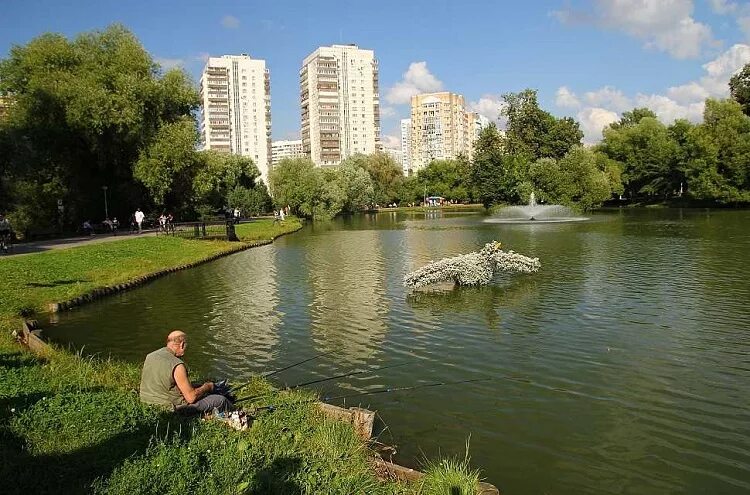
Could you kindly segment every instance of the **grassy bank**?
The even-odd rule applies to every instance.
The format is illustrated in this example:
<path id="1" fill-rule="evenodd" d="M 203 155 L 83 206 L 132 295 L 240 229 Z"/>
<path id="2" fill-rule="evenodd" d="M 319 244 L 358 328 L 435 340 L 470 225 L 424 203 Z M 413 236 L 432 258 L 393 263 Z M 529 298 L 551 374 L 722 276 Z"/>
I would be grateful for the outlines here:
<path id="1" fill-rule="evenodd" d="M 242 223 L 235 226 L 235 231 L 240 240 L 247 242 L 269 239 L 273 239 L 281 235 L 298 230 L 303 226 L 301 222 L 297 217 L 289 216 L 282 222 L 276 222 L 270 218 L 257 219 L 247 223 Z"/>
<path id="2" fill-rule="evenodd" d="M 0 469 L 4 493 L 270 493 L 426 493 L 469 493 L 452 490 L 458 480 L 473 487 L 475 475 L 453 468 L 446 474 L 444 464 L 435 464 L 432 475 L 417 485 L 378 482 L 369 462 L 370 452 L 348 424 L 327 420 L 310 404 L 296 404 L 259 415 L 250 431 L 236 432 L 212 421 L 180 420 L 172 415 L 140 403 L 137 394 L 140 369 L 137 365 L 91 359 L 52 347 L 44 356 L 34 356 L 17 345 L 9 334 L 18 324 L 18 312 L 43 311 L 49 302 L 74 298 L 100 286 L 122 283 L 139 276 L 206 258 L 229 248 L 231 243 L 143 237 L 0 260 L 0 389 Z M 282 225 L 263 220 L 238 226 L 238 235 L 245 240 L 259 240 L 299 228 L 292 218 Z M 277 403 L 306 401 L 309 393 L 284 393 L 267 400 Z M 244 393 L 257 394 L 269 391 L 269 384 L 257 379 Z"/>

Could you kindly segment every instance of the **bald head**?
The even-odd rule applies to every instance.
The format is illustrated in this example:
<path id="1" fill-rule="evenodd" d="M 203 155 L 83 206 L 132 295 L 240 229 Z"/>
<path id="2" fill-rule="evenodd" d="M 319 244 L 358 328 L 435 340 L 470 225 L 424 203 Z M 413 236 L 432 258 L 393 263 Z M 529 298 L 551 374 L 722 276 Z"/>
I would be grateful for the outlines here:
<path id="1" fill-rule="evenodd" d="M 167 339 L 167 343 L 172 342 L 180 343 L 184 342 L 186 338 L 186 334 L 183 331 L 179 330 L 173 330 L 168 334 Z"/>
<path id="2" fill-rule="evenodd" d="M 183 331 L 179 330 L 173 330 L 168 334 L 166 346 L 178 357 L 180 357 L 184 354 L 187 343 L 186 340 L 186 335 Z"/>

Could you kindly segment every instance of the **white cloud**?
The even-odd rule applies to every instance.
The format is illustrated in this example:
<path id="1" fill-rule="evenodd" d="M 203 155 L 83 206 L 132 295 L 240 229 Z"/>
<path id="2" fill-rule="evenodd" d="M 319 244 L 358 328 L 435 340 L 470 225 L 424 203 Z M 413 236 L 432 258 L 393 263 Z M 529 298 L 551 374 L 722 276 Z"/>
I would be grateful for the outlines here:
<path id="1" fill-rule="evenodd" d="M 708 0 L 714 12 L 721 14 L 725 14 L 732 13 L 736 11 L 738 7 L 737 3 L 724 0 Z"/>
<path id="2" fill-rule="evenodd" d="M 737 19 L 737 23 L 740 29 L 748 40 L 750 40 L 750 16 L 743 16 L 738 18 Z"/>
<path id="3" fill-rule="evenodd" d="M 418 94 L 440 91 L 443 87 L 443 83 L 434 76 L 429 70 L 425 61 L 419 62 L 412 62 L 407 70 L 403 75 L 402 80 L 394 84 L 387 92 L 386 99 L 390 104 L 403 104 L 410 103 L 411 97 Z"/>
<path id="4" fill-rule="evenodd" d="M 622 93 L 622 91 L 610 86 L 604 86 L 598 90 L 585 93 L 583 99 L 588 106 L 597 107 L 603 107 L 608 108 L 617 112 L 621 112 L 632 108 L 632 101 Z"/>
<path id="5" fill-rule="evenodd" d="M 185 63 L 184 59 L 180 58 L 155 57 L 154 60 L 157 63 L 163 68 L 163 70 L 167 71 L 173 68 L 179 67 L 183 67 Z"/>
<path id="6" fill-rule="evenodd" d="M 743 33 L 748 41 L 750 38 L 750 4 L 746 2 L 745 3 L 731 2 L 724 0 L 710 0 L 711 7 L 717 14 L 724 15 L 728 15 L 734 17 L 739 28 Z"/>
<path id="7" fill-rule="evenodd" d="M 228 29 L 237 29 L 240 25 L 240 20 L 236 17 L 229 15 L 225 15 L 221 21 L 222 26 Z"/>
<path id="8" fill-rule="evenodd" d="M 713 39 L 711 28 L 707 25 L 696 21 L 692 16 L 694 5 L 693 0 L 591 0 L 593 4 L 593 14 L 582 13 L 570 8 L 552 13 L 562 22 L 568 24 L 584 23 L 597 25 L 604 28 L 622 31 L 644 42 L 644 46 L 666 52 L 678 59 L 693 58 L 700 56 L 705 46 L 715 46 L 718 42 Z"/>
<path id="9" fill-rule="evenodd" d="M 699 122 L 703 115 L 705 99 L 709 97 L 724 98 L 729 96 L 728 82 L 732 75 L 738 72 L 745 64 L 750 62 L 750 45 L 736 44 L 717 57 L 702 66 L 706 74 L 700 78 L 681 85 L 669 87 L 664 94 L 647 94 L 639 93 L 630 98 L 614 87 L 606 86 L 598 90 L 587 92 L 581 98 L 565 86 L 558 88 L 556 102 L 560 108 L 580 108 L 577 117 L 585 134 L 584 141 L 590 144 L 601 139 L 601 128 L 617 119 L 622 112 L 637 107 L 647 107 L 654 111 L 660 120 L 670 125 L 674 120 L 684 118 L 694 122 Z M 580 103 L 580 107 L 574 107 L 571 103 L 576 101 Z"/>
<path id="10" fill-rule="evenodd" d="M 381 138 L 382 143 L 385 148 L 396 149 L 400 149 L 401 145 L 400 138 L 396 136 L 392 135 L 382 135 Z"/>
<path id="11" fill-rule="evenodd" d="M 393 117 L 397 115 L 396 111 L 393 107 L 387 106 L 384 106 L 380 107 L 380 113 L 381 117 L 386 118 Z"/>
<path id="12" fill-rule="evenodd" d="M 618 114 L 612 111 L 601 108 L 593 107 L 589 107 L 579 111 L 576 117 L 581 126 L 581 129 L 584 133 L 584 143 L 589 144 L 596 143 L 602 139 L 602 132 L 603 128 L 619 119 Z"/>
<path id="13" fill-rule="evenodd" d="M 482 96 L 478 101 L 469 101 L 468 106 L 469 110 L 480 114 L 487 118 L 491 121 L 496 123 L 502 119 L 500 115 L 502 110 L 505 105 L 500 96 L 488 94 Z"/>
<path id="14" fill-rule="evenodd" d="M 713 60 L 708 62 L 702 66 L 707 72 L 710 77 L 721 77 L 731 75 L 744 65 L 750 57 L 750 46 L 743 44 L 736 44 Z"/>
<path id="15" fill-rule="evenodd" d="M 667 96 L 671 99 L 679 103 L 684 104 L 699 100 L 703 100 L 708 97 L 710 93 L 704 86 L 697 82 L 694 81 L 687 84 L 668 88 L 667 92 Z"/>
<path id="16" fill-rule="evenodd" d="M 702 117 L 704 106 L 703 100 L 686 104 L 680 104 L 668 97 L 663 95 L 653 95 L 638 94 L 635 99 L 635 107 L 646 107 L 652 110 L 663 123 L 670 124 L 677 119 L 687 119 L 694 122 L 700 121 Z"/>
<path id="17" fill-rule="evenodd" d="M 556 93 L 556 97 L 555 101 L 557 106 L 563 108 L 577 108 L 581 106 L 581 103 L 577 96 L 565 86 L 563 86 L 558 89 Z"/>

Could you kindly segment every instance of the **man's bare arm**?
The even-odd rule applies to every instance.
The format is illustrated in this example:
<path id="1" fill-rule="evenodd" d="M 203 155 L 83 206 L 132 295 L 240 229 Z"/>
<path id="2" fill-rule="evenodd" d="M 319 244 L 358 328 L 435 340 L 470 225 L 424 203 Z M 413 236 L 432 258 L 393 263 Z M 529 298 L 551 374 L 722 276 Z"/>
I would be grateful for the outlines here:
<path id="1" fill-rule="evenodd" d="M 176 384 L 182 395 L 189 404 L 193 404 L 194 403 L 204 396 L 207 395 L 213 391 L 213 382 L 207 382 L 197 388 L 194 388 L 188 378 L 186 367 L 182 364 L 180 364 L 174 368 L 173 373 Z"/>

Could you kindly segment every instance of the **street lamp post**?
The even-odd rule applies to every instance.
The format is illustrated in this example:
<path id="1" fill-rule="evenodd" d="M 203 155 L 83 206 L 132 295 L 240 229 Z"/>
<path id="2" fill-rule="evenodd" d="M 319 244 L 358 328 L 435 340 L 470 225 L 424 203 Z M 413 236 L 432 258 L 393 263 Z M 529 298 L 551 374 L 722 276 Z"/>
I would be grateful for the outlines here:
<path id="1" fill-rule="evenodd" d="M 105 184 L 102 188 L 104 192 L 104 196 L 105 214 L 105 219 L 109 218 L 108 217 L 108 213 L 107 194 L 107 190 L 108 188 Z"/>

